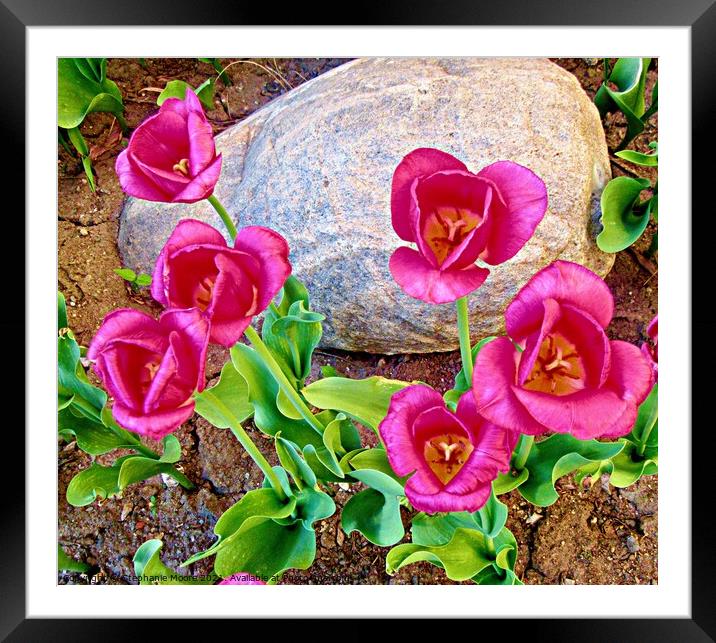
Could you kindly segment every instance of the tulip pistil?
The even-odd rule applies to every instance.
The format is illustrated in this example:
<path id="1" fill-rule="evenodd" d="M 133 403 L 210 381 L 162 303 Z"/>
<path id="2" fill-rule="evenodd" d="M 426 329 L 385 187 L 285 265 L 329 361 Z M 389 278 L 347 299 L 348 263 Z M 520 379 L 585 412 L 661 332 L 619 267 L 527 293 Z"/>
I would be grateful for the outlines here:
<path id="1" fill-rule="evenodd" d="M 426 218 L 424 227 L 425 239 L 441 265 L 454 249 L 462 243 L 467 235 L 482 222 L 482 217 L 466 208 L 438 207 Z"/>
<path id="2" fill-rule="evenodd" d="M 199 283 L 196 289 L 195 298 L 196 306 L 203 312 L 207 309 L 211 302 L 214 285 L 214 280 L 206 275 Z"/>
<path id="3" fill-rule="evenodd" d="M 442 483 L 446 484 L 456 476 L 464 464 L 474 448 L 466 437 L 452 434 L 447 434 L 434 437 L 426 442 L 424 448 L 424 457 L 431 470 Z"/>
<path id="4" fill-rule="evenodd" d="M 526 389 L 557 395 L 568 395 L 584 388 L 585 373 L 583 364 L 581 359 L 576 351 L 576 347 L 560 334 L 552 333 L 544 339 L 532 370 L 524 385 Z"/>
<path id="5" fill-rule="evenodd" d="M 183 157 L 178 163 L 174 164 L 172 169 L 176 172 L 181 174 L 184 176 L 189 176 L 189 159 Z"/>

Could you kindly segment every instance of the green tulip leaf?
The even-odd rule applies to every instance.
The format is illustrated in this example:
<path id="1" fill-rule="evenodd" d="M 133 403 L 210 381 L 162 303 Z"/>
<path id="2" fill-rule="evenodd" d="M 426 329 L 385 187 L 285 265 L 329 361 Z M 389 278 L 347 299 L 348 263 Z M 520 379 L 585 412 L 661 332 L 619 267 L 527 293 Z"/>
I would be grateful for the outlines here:
<path id="1" fill-rule="evenodd" d="M 198 87 L 194 90 L 187 82 L 180 80 L 172 80 L 167 83 L 164 89 L 157 98 L 157 105 L 161 106 L 166 99 L 171 98 L 176 98 L 184 101 L 187 88 L 192 89 L 207 110 L 213 109 L 214 105 L 213 101 L 215 90 L 215 80 L 211 78 L 205 81 Z"/>
<path id="2" fill-rule="evenodd" d="M 88 571 L 91 567 L 87 564 L 76 560 L 67 555 L 63 549 L 58 543 L 58 571 L 73 572 L 83 573 Z"/>
<path id="3" fill-rule="evenodd" d="M 254 408 L 249 399 L 249 390 L 245 378 L 237 371 L 232 362 L 228 361 L 222 368 L 219 381 L 214 386 L 194 395 L 195 405 L 195 411 L 214 426 L 221 429 L 227 428 L 234 422 L 242 422 L 253 415 Z"/>
<path id="4" fill-rule="evenodd" d="M 132 456 L 126 456 L 115 461 L 114 465 L 107 467 L 94 463 L 73 477 L 66 490 L 66 498 L 69 504 L 76 507 L 81 507 L 91 504 L 96 498 L 105 499 L 120 493 L 119 477 L 122 463 Z"/>
<path id="5" fill-rule="evenodd" d="M 106 78 L 106 59 L 92 59 L 58 58 L 58 125 L 69 130 L 80 125 L 88 113 L 100 111 L 112 113 L 121 117 L 124 108 L 121 93 L 114 82 Z"/>
<path id="6" fill-rule="evenodd" d="M 658 166 L 658 142 L 653 142 L 650 146 L 654 151 L 652 154 L 646 154 L 631 150 L 623 150 L 615 153 L 616 156 L 636 165 L 650 167 L 654 167 Z"/>
<path id="7" fill-rule="evenodd" d="M 402 478 L 393 472 L 387 457 L 387 453 L 383 447 L 375 447 L 373 448 L 356 450 L 352 456 L 347 460 L 347 464 L 354 470 L 371 469 L 382 473 L 390 477 L 402 486 L 406 483 L 407 477 Z M 347 471 L 352 474 L 353 471 Z"/>
<path id="8" fill-rule="evenodd" d="M 512 471 L 505 473 L 500 473 L 497 478 L 493 481 L 493 490 L 496 495 L 501 495 L 510 491 L 518 487 L 525 482 L 529 476 L 529 472 L 526 468 L 519 471 Z"/>
<path id="9" fill-rule="evenodd" d="M 135 442 L 129 437 L 122 437 L 126 432 L 121 429 L 117 430 L 107 427 L 104 423 L 96 421 L 79 412 L 73 405 L 58 411 L 58 431 L 60 436 L 66 440 L 76 439 L 78 447 L 84 452 L 94 456 L 105 454 L 119 448 L 134 448 Z"/>
<path id="10" fill-rule="evenodd" d="M 597 245 L 605 252 L 614 253 L 625 249 L 637 240 L 644 231 L 649 221 L 650 212 L 647 206 L 639 203 L 639 196 L 642 191 L 650 187 L 650 182 L 646 179 L 637 179 L 620 176 L 610 181 L 606 186 L 601 196 L 602 225 L 603 229 L 597 237 Z"/>
<path id="11" fill-rule="evenodd" d="M 358 493 L 350 498 L 344 507 L 341 517 L 341 527 L 348 536 L 356 530 L 372 543 L 379 546 L 390 546 L 400 541 L 405 534 L 400 512 L 400 505 L 398 499 L 395 495 L 387 495 L 376 490 L 369 488 Z"/>
<path id="12" fill-rule="evenodd" d="M 455 530 L 452 538 L 446 545 L 432 546 L 416 544 L 401 544 L 390 550 L 386 558 L 386 573 L 393 575 L 402 567 L 420 561 L 426 561 L 444 569 L 449 579 L 457 581 L 463 581 L 471 579 L 484 569 L 491 565 L 494 559 L 490 554 L 488 542 L 484 534 L 474 529 L 467 529 L 460 527 Z"/>
<path id="13" fill-rule="evenodd" d="M 366 379 L 357 380 L 340 377 L 328 377 L 312 383 L 301 391 L 307 401 L 314 406 L 321 409 L 330 409 L 343 412 L 360 423 L 376 431 L 378 426 L 387 413 L 391 398 L 394 393 L 410 385 L 410 383 L 396 380 L 391 380 L 378 376 L 373 376 Z"/>
<path id="14" fill-rule="evenodd" d="M 291 442 L 282 438 L 279 431 L 275 437 L 275 446 L 278 457 L 283 468 L 290 474 L 297 486 L 307 485 L 310 487 L 314 487 L 318 481 L 314 472 L 300 454 L 296 446 Z"/>
<path id="15" fill-rule="evenodd" d="M 286 376 L 298 390 L 302 387 L 311 370 L 312 355 L 322 336 L 322 322 L 326 317 L 310 310 L 308 294 L 303 284 L 291 275 L 283 286 L 280 305 L 267 309 L 262 329 L 262 337 Z"/>
<path id="16" fill-rule="evenodd" d="M 539 442 L 534 443 L 524 467 L 529 470 L 529 476 L 518 488 L 522 496 L 529 502 L 538 506 L 549 506 L 559 498 L 554 485 L 557 479 L 590 463 L 612 458 L 624 448 L 623 443 L 599 442 L 595 440 L 579 440 L 568 434 L 555 434 Z"/>
<path id="17" fill-rule="evenodd" d="M 279 392 L 279 385 L 256 352 L 251 348 L 243 344 L 237 343 L 231 350 L 231 357 L 234 367 L 245 381 L 248 388 L 248 399 L 254 410 L 254 424 L 262 431 L 268 435 L 274 436 L 279 430 L 283 437 L 296 444 L 303 451 L 306 445 L 311 445 L 318 449 L 323 447 L 323 436 L 304 420 L 297 420 L 286 417 L 280 410 L 277 404 L 277 399 Z"/>
<path id="18" fill-rule="evenodd" d="M 160 539 L 152 539 L 143 543 L 136 551 L 133 560 L 135 573 L 141 585 L 204 585 L 216 583 L 219 579 L 213 572 L 208 578 L 196 579 L 178 573 L 170 569 L 161 561 L 160 554 L 163 544 Z"/>

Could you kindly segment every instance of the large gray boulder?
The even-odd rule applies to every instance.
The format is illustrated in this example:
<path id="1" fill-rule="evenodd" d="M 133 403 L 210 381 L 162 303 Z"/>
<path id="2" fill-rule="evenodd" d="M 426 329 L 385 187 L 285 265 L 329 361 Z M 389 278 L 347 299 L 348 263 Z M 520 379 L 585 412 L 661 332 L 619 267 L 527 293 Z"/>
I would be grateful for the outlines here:
<path id="1" fill-rule="evenodd" d="M 573 75 L 545 59 L 465 58 L 454 59 L 374 58 L 354 60 L 285 94 L 217 137 L 217 148 L 223 155 L 223 171 L 215 194 L 242 225 L 270 225 L 286 237 L 290 245 L 294 274 L 308 286 L 314 308 L 325 314 L 323 347 L 386 353 L 445 351 L 458 347 L 454 304 L 429 305 L 403 294 L 391 278 L 387 264 L 392 251 L 403 243 L 391 229 L 389 204 L 392 173 L 403 156 L 416 147 L 437 147 L 458 157 L 474 172 L 497 160 L 508 159 L 529 167 L 546 182 L 550 208 L 530 241 L 511 261 L 493 268 L 485 284 L 468 298 L 474 339 L 503 331 L 503 310 L 517 291 L 538 270 L 558 258 L 579 262 L 603 276 L 613 265 L 613 256 L 602 253 L 595 244 L 599 215 L 599 194 L 610 177 L 609 160 L 599 114 Z M 128 199 L 121 215 L 119 245 L 125 265 L 148 272 L 175 224 L 183 217 L 194 217 L 224 229 L 210 204 L 168 205 Z"/>

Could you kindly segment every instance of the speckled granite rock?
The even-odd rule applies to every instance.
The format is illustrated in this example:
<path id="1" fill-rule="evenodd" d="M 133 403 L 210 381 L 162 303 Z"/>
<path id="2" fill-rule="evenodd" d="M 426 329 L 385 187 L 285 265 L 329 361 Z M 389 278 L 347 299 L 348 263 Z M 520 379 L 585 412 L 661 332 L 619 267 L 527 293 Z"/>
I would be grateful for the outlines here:
<path id="1" fill-rule="evenodd" d="M 453 305 L 430 306 L 401 293 L 389 274 L 388 258 L 401 243 L 390 226 L 390 187 L 393 169 L 406 153 L 419 146 L 437 147 L 458 156 L 473 172 L 499 159 L 509 159 L 531 168 L 547 183 L 550 207 L 532 239 L 514 259 L 493 269 L 483 287 L 469 297 L 474 339 L 501 331 L 503 310 L 511 298 L 533 273 L 557 258 L 576 261 L 605 276 L 614 257 L 600 252 L 594 241 L 599 213 L 599 194 L 611 175 L 603 130 L 595 107 L 572 75 L 545 59 L 450 59 L 386 58 L 354 60 L 289 92 L 216 137 L 225 161 L 216 194 L 241 225 L 261 224 L 273 227 L 288 238 L 295 275 L 307 284 L 315 308 L 325 314 L 323 346 L 384 353 L 452 350 L 458 346 Z M 128 199 L 121 216 L 119 245 L 125 264 L 149 272 L 163 243 L 180 217 L 194 217 L 223 227 L 209 204 L 169 206 Z"/>

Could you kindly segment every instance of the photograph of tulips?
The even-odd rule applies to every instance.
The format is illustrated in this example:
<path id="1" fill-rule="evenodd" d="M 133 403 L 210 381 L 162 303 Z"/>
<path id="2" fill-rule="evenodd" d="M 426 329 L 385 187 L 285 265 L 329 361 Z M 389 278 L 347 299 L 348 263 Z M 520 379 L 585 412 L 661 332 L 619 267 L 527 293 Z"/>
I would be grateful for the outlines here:
<path id="1" fill-rule="evenodd" d="M 658 584 L 658 60 L 647 58 L 397 58 L 203 58 L 58 58 L 58 584 Z"/>

